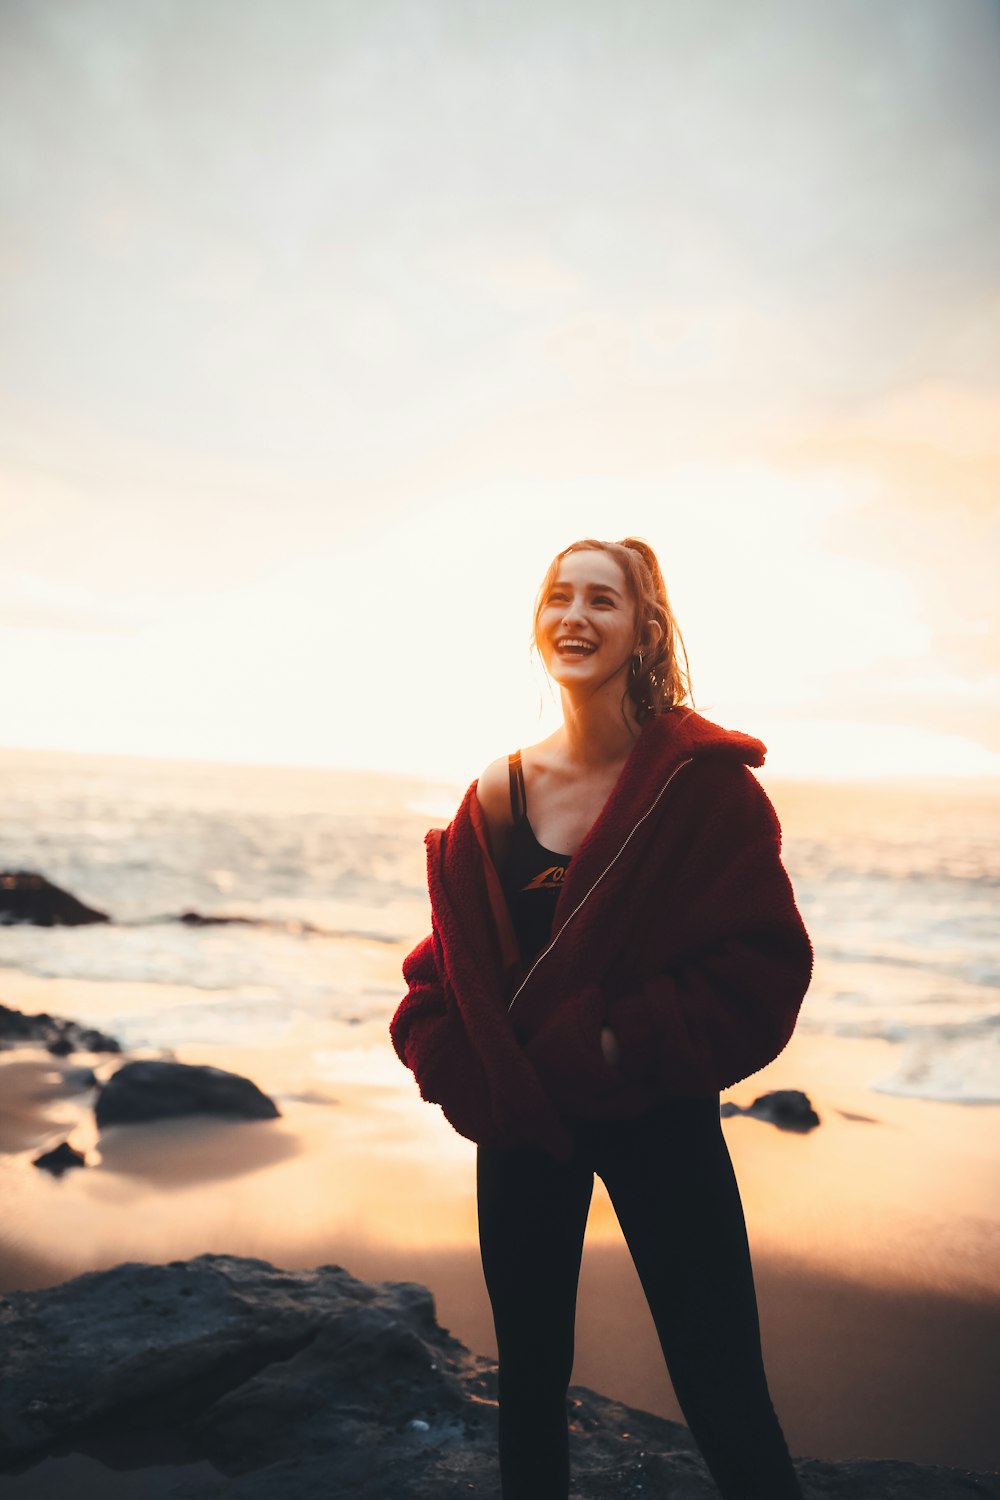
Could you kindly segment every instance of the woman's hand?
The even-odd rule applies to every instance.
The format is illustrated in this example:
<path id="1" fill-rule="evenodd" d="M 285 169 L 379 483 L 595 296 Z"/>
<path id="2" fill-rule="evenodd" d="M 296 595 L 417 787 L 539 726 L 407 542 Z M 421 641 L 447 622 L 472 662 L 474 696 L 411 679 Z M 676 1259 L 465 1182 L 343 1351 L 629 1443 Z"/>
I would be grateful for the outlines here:
<path id="1" fill-rule="evenodd" d="M 619 1042 L 613 1031 L 605 1025 L 601 1032 L 601 1047 L 605 1061 L 611 1066 L 617 1066 L 621 1056 Z"/>

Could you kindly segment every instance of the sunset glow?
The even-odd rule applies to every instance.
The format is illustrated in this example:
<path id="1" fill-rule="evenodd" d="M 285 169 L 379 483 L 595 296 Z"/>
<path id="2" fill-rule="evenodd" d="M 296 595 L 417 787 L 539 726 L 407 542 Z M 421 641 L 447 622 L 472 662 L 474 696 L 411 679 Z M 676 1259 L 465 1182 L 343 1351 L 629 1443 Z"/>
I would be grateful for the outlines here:
<path id="1" fill-rule="evenodd" d="M 395 769 L 467 781 L 490 759 L 555 727 L 559 709 L 528 649 L 532 597 L 551 555 L 576 537 L 644 535 L 658 551 L 689 654 L 698 709 L 764 739 L 775 775 L 827 776 L 999 775 L 1000 348 L 996 270 L 985 250 L 996 230 L 997 30 L 987 8 L 969 1 L 805 12 L 787 0 L 747 27 L 731 1 L 571 16 L 543 4 L 530 15 L 439 6 L 340 11 L 305 5 L 288 26 L 275 6 L 213 7 L 171 24 L 164 10 L 47 1 L 6 11 L 2 86 L 5 328 L 0 364 L 5 413 L 0 450 L 0 744 L 200 759 Z"/>

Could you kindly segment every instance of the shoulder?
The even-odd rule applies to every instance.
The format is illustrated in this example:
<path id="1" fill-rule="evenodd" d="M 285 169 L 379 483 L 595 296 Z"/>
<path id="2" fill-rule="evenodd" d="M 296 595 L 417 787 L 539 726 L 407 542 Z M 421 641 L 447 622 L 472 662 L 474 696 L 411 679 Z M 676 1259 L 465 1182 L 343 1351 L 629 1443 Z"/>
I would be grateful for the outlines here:
<path id="1" fill-rule="evenodd" d="M 508 756 L 504 755 L 493 761 L 484 769 L 477 782 L 477 797 L 489 823 L 510 821 L 510 789 Z"/>
<path id="2" fill-rule="evenodd" d="M 513 825 L 510 796 L 509 763 L 506 755 L 490 763 L 479 777 L 476 788 L 476 795 L 486 821 L 492 850 L 495 859 L 502 862 L 505 857 Z"/>

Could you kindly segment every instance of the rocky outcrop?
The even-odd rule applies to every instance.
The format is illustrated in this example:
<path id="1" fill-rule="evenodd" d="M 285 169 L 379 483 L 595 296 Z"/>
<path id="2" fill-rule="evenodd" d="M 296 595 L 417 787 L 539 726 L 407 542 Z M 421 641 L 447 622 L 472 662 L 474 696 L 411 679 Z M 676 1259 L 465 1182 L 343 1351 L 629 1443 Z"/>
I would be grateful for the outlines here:
<path id="1" fill-rule="evenodd" d="M 186 1500 L 326 1500 L 343 1494 L 365 1500 L 466 1500 L 470 1493 L 496 1496 L 495 1366 L 473 1355 L 437 1324 L 430 1292 L 413 1283 L 365 1284 L 335 1265 L 288 1273 L 259 1260 L 205 1255 L 169 1265 L 124 1264 L 49 1288 L 0 1298 L 0 1466 L 19 1473 L 53 1451 L 107 1454 L 120 1442 L 118 1468 L 207 1461 L 214 1469 L 190 1469 L 181 1491 Z M 574 1493 L 581 1500 L 709 1500 L 717 1495 L 686 1428 L 575 1388 L 571 1392 Z M 846 1462 L 797 1461 L 806 1500 L 997 1500 L 1000 1477 L 893 1461 L 861 1460 Z"/>
<path id="2" fill-rule="evenodd" d="M 100 1090 L 95 1105 L 95 1115 L 98 1126 L 172 1118 L 196 1114 L 213 1114 L 245 1119 L 277 1118 L 281 1113 L 272 1100 L 246 1077 L 214 1067 L 156 1060 L 139 1060 L 126 1063 L 110 1077 Z"/>
<path id="3" fill-rule="evenodd" d="M 8 922 L 22 922 L 45 926 L 64 925 L 79 925 L 110 921 L 109 915 L 87 906 L 70 893 L 53 884 L 37 873 L 22 870 L 0 872 L 0 920 Z"/>
<path id="4" fill-rule="evenodd" d="M 82 1027 L 77 1022 L 43 1013 L 31 1015 L 0 1004 L 0 1043 L 35 1042 L 42 1044 L 54 1055 L 67 1055 L 76 1051 L 119 1053 L 121 1049 L 118 1041 L 93 1028 Z"/>
<path id="5" fill-rule="evenodd" d="M 813 1108 L 807 1095 L 799 1090 L 775 1090 L 757 1097 L 749 1107 L 744 1108 L 729 1100 L 720 1106 L 720 1114 L 724 1119 L 736 1115 L 745 1115 L 774 1124 L 782 1129 L 801 1133 L 812 1129 L 820 1124 L 820 1117 Z"/>

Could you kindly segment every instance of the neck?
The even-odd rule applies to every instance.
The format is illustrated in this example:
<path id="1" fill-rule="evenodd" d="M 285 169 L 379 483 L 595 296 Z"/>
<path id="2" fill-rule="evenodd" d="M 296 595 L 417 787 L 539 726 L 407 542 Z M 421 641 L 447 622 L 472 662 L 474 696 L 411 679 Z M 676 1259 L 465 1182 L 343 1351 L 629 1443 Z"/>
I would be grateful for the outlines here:
<path id="1" fill-rule="evenodd" d="M 626 691 L 624 681 L 618 679 L 585 696 L 578 696 L 565 687 L 561 688 L 564 742 L 567 755 L 576 763 L 597 766 L 624 760 L 641 730 L 633 701 Z"/>

